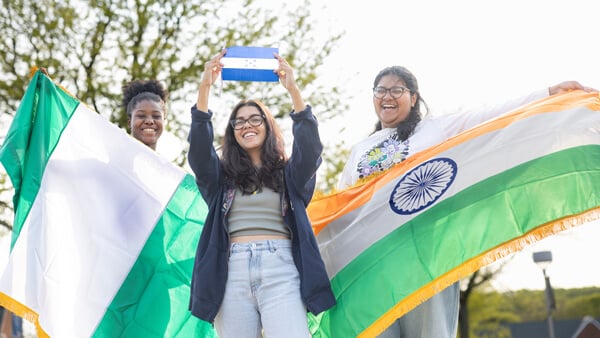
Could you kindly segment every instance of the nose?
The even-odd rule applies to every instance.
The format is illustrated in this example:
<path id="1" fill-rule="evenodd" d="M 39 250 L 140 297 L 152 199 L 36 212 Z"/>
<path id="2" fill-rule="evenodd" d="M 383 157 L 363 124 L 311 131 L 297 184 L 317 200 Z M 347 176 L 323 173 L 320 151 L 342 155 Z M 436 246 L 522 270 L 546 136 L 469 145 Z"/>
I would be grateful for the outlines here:
<path id="1" fill-rule="evenodd" d="M 242 128 L 243 129 L 245 129 L 249 127 L 251 128 L 252 127 L 249 121 L 250 120 L 245 120 L 243 125 Z"/>

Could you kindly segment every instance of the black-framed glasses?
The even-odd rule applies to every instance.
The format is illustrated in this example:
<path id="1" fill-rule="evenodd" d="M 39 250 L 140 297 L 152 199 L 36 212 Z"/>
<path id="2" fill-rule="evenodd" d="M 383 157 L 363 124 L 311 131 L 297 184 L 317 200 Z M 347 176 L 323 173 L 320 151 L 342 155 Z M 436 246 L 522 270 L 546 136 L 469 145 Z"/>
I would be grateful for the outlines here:
<path id="1" fill-rule="evenodd" d="M 234 130 L 239 130 L 243 128 L 244 128 L 245 124 L 248 123 L 252 126 L 256 127 L 261 125 L 265 119 L 264 115 L 263 115 L 253 114 L 255 115 L 251 115 L 248 119 L 239 118 L 233 119 L 229 121 Z"/>
<path id="2" fill-rule="evenodd" d="M 392 98 L 397 99 L 401 97 L 406 92 L 410 92 L 410 89 L 400 86 L 396 86 L 389 88 L 379 86 L 373 88 L 373 94 L 376 98 L 381 99 L 389 92 Z"/>

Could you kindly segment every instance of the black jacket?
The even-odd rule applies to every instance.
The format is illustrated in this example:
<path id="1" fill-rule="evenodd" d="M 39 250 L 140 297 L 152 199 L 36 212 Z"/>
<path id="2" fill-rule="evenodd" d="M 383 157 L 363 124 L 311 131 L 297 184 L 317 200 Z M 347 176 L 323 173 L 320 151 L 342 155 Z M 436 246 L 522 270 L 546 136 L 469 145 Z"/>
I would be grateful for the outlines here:
<path id="1" fill-rule="evenodd" d="M 198 187 L 209 208 L 202 233 L 198 245 L 192 278 L 190 308 L 192 314 L 207 322 L 213 322 L 223 300 L 228 271 L 229 239 L 227 228 L 227 215 L 235 194 L 235 187 L 226 185 L 220 161 L 213 146 L 212 112 L 201 112 L 194 106 L 192 110 L 192 120 L 189 137 L 190 145 L 188 159 L 190 165 L 195 174 Z M 321 162 L 322 145 L 318 133 L 318 123 L 309 106 L 301 112 L 292 113 L 294 142 L 291 155 L 284 169 L 285 190 L 282 194 L 282 213 L 285 224 L 291 229 L 293 258 L 299 273 L 302 298 L 309 312 L 317 314 L 335 305 L 336 301 L 334 297 L 306 210 L 314 191 L 316 180 L 316 172 Z"/>

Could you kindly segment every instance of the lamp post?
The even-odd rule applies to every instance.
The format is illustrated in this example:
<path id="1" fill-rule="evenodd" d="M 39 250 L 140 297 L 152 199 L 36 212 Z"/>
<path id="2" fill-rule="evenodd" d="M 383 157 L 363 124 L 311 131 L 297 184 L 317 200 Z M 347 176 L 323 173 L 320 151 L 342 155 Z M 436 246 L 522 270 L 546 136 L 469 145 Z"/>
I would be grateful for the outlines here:
<path id="1" fill-rule="evenodd" d="M 544 276 L 545 282 L 545 291 L 547 310 L 547 318 L 549 334 L 549 338 L 555 338 L 554 327 L 552 316 L 552 311 L 556 309 L 556 305 L 553 290 L 550 283 L 549 277 L 546 273 L 546 270 L 552 261 L 552 255 L 551 251 L 543 251 L 539 252 L 533 252 L 533 260 L 542 270 Z"/>

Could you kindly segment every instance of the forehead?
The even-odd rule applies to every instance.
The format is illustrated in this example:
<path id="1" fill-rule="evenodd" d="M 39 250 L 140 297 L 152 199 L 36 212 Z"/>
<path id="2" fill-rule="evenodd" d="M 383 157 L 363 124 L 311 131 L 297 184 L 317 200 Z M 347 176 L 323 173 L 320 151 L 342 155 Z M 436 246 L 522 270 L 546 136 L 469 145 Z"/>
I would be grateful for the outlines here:
<path id="1" fill-rule="evenodd" d="M 394 75 L 384 75 L 379 81 L 377 86 L 381 86 L 389 88 L 395 86 L 401 86 L 406 87 L 406 84 L 403 79 L 398 76 Z"/>
<path id="2" fill-rule="evenodd" d="M 260 112 L 257 107 L 251 106 L 243 106 L 237 111 L 236 118 L 247 118 L 252 115 L 256 115 L 256 114 L 260 115 Z"/>
<path id="3" fill-rule="evenodd" d="M 136 105 L 133 110 L 135 112 L 162 112 L 164 109 L 164 103 L 162 102 L 158 102 L 151 100 L 143 100 L 139 102 Z"/>

